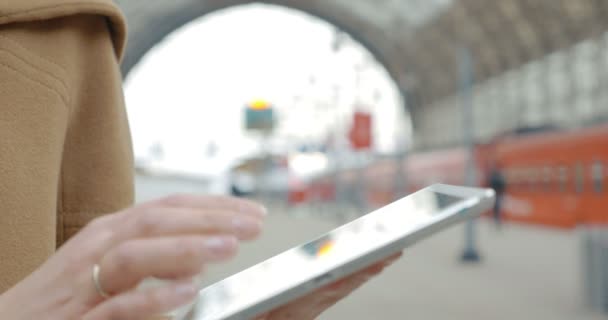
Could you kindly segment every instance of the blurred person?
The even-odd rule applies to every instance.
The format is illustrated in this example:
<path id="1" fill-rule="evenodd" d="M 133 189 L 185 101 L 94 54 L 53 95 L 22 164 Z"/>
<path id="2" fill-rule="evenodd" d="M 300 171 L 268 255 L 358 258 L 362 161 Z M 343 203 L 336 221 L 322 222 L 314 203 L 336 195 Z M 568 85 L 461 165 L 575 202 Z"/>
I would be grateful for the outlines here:
<path id="1" fill-rule="evenodd" d="M 502 225 L 502 205 L 505 191 L 506 187 L 506 183 L 503 175 L 496 165 L 491 167 L 488 184 L 495 192 L 496 198 L 493 209 L 493 216 L 495 224 L 499 229 Z"/>
<path id="2" fill-rule="evenodd" d="M 188 195 L 173 196 L 133 206 L 133 160 L 118 63 L 124 51 L 126 30 L 123 17 L 110 0 L 3 0 L 0 4 L 0 92 L 2 104 L 0 115 L 0 254 L 0 314 L 7 319 L 143 319 L 172 309 L 193 299 L 199 289 L 189 280 L 207 265 L 234 257 L 239 241 L 254 239 L 261 231 L 264 209 L 256 203 L 231 198 Z M 261 318 L 267 320 L 294 319 L 313 319 L 383 269 L 391 260 L 387 260 L 311 295 L 283 306 Z M 172 280 L 171 285 L 143 290 L 133 290 L 141 280 L 151 276 Z"/>

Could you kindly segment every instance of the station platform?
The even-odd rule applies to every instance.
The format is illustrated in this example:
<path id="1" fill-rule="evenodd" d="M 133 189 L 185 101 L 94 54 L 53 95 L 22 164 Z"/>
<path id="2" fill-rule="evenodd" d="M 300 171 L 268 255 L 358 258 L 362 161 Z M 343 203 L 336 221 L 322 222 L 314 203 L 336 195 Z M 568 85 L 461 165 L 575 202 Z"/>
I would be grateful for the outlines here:
<path id="1" fill-rule="evenodd" d="M 509 320 L 518 319 L 553 320 L 591 320 L 608 319 L 608 317 L 591 311 L 584 303 L 581 265 L 581 240 L 576 231 L 561 231 L 507 224 L 500 231 L 488 222 L 480 221 L 477 225 L 479 249 L 483 259 L 481 263 L 470 265 L 460 263 L 459 258 L 463 248 L 464 227 L 458 226 L 436 235 L 407 249 L 402 259 L 364 287 L 340 303 L 319 319 L 326 320 L 417 319 L 458 320 L 483 319 Z M 271 213 L 267 220 L 264 234 L 257 242 L 243 246 L 237 259 L 224 265 L 211 267 L 206 280 L 211 283 L 327 231 L 340 224 L 339 219 L 333 219 L 327 210 L 322 217 L 305 208 L 290 210 L 283 206 L 269 204 Z M 160 196 L 164 193 L 188 191 L 198 192 L 198 188 L 187 185 L 188 190 L 179 190 L 179 183 L 164 184 L 162 180 L 138 178 L 138 200 Z"/>

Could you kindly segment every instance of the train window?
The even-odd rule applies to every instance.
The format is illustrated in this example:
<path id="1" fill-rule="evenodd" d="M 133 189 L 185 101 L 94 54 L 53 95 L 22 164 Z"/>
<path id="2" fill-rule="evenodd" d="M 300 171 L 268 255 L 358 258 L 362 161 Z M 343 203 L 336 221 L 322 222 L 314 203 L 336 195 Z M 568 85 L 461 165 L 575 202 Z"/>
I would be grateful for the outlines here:
<path id="1" fill-rule="evenodd" d="M 517 168 L 509 168 L 507 172 L 507 184 L 511 187 L 519 187 L 521 183 L 522 179 L 521 170 Z"/>
<path id="2" fill-rule="evenodd" d="M 584 171 L 585 168 L 583 164 L 579 162 L 579 163 L 576 164 L 575 169 L 575 181 L 574 179 L 575 185 L 575 192 L 578 193 L 582 193 L 584 190 L 584 186 L 585 176 Z"/>
<path id="3" fill-rule="evenodd" d="M 534 167 L 530 167 L 527 171 L 528 175 L 529 188 L 533 191 L 537 189 L 539 183 L 541 178 L 541 173 L 539 169 Z"/>
<path id="4" fill-rule="evenodd" d="M 597 193 L 602 193 L 603 191 L 604 185 L 603 187 L 604 181 L 604 165 L 601 161 L 597 161 L 592 165 L 592 169 L 591 171 L 594 188 Z"/>
<path id="5" fill-rule="evenodd" d="M 509 173 L 506 168 L 501 170 L 504 180 L 505 184 L 508 185 L 509 183 Z M 489 181 L 490 174 L 489 176 L 489 173 L 486 177 L 488 180 Z"/>
<path id="6" fill-rule="evenodd" d="M 516 183 L 520 188 L 521 186 L 521 185 L 525 184 L 525 173 L 523 169 L 519 168 L 518 167 L 515 171 L 515 179 Z"/>
<path id="7" fill-rule="evenodd" d="M 567 191 L 568 177 L 568 171 L 567 167 L 563 166 L 560 166 L 558 170 L 559 188 L 560 192 L 565 192 Z"/>
<path id="8" fill-rule="evenodd" d="M 547 191 L 551 191 L 552 175 L 552 169 L 550 166 L 546 166 L 544 167 L 543 168 L 543 180 L 544 190 Z"/>

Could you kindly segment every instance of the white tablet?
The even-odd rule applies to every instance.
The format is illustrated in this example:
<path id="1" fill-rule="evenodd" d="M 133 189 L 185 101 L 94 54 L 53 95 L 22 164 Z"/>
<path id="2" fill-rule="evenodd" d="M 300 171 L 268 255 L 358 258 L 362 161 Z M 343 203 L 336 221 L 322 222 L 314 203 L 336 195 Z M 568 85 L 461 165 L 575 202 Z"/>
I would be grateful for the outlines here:
<path id="1" fill-rule="evenodd" d="M 433 185 L 390 204 L 342 226 L 308 243 L 298 246 L 201 290 L 199 295 L 192 308 L 177 317 L 182 320 L 249 320 L 317 289 L 347 276 L 401 251 L 406 247 L 423 238 L 454 224 L 479 215 L 490 208 L 494 201 L 494 192 L 490 189 L 483 189 L 442 185 Z"/>

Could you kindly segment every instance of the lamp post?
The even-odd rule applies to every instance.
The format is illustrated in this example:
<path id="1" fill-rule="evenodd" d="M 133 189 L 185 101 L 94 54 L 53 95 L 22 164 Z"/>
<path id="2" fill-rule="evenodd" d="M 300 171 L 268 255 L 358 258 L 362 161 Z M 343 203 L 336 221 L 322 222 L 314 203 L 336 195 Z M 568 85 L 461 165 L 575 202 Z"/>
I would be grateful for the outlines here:
<path id="1" fill-rule="evenodd" d="M 474 77 L 473 63 L 471 53 L 467 48 L 461 47 L 459 50 L 461 93 L 461 98 L 462 118 L 464 143 L 468 151 L 468 160 L 466 165 L 465 180 L 466 185 L 473 186 L 477 185 L 474 142 L 474 120 L 472 94 L 473 89 Z M 479 262 L 481 259 L 477 249 L 476 240 L 475 220 L 470 220 L 466 222 L 465 231 L 465 246 L 461 258 L 462 262 Z"/>

